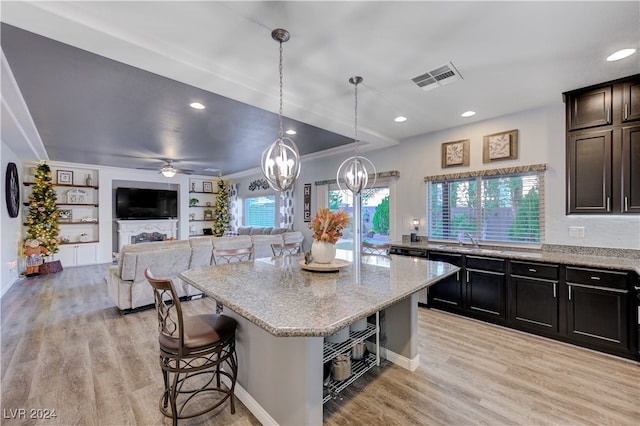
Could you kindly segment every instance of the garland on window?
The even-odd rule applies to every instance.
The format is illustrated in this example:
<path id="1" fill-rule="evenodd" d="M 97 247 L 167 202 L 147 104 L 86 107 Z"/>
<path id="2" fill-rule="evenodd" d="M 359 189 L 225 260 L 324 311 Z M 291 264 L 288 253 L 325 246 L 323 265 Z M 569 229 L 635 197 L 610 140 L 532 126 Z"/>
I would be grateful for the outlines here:
<path id="1" fill-rule="evenodd" d="M 224 235 L 225 231 L 229 230 L 230 219 L 229 200 L 229 195 L 227 186 L 226 186 L 221 178 L 218 182 L 218 191 L 214 208 L 214 215 L 215 213 L 213 228 L 213 234 L 220 237 Z"/>
<path id="2" fill-rule="evenodd" d="M 29 204 L 27 218 L 27 239 L 37 239 L 42 247 L 46 250 L 45 255 L 50 255 L 58 252 L 58 237 L 59 233 L 58 224 L 58 211 L 56 206 L 57 196 L 51 182 L 52 179 L 50 167 L 44 162 L 37 166 L 35 176 L 35 182 L 29 200 Z"/>

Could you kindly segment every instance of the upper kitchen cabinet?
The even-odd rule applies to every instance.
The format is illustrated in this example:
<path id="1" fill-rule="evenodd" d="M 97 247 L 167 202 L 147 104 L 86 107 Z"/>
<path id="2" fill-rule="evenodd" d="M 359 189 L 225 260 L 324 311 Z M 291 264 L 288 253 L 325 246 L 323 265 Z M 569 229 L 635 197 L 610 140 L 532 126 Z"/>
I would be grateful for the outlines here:
<path id="1" fill-rule="evenodd" d="M 566 177 L 567 193 L 567 213 L 626 214 L 640 212 L 640 74 L 623 79 L 565 93 L 567 133 Z"/>

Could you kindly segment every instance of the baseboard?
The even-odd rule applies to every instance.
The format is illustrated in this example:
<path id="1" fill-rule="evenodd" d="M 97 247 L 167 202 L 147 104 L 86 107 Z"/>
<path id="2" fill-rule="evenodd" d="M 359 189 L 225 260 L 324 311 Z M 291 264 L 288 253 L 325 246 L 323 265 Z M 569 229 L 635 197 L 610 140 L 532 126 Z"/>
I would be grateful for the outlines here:
<path id="1" fill-rule="evenodd" d="M 383 349 L 382 353 L 385 359 L 397 365 L 410 371 L 415 371 L 419 367 L 420 363 L 420 355 L 418 354 L 413 358 L 409 358 L 405 357 L 387 349 Z"/>
<path id="2" fill-rule="evenodd" d="M 251 412 L 262 425 L 279 425 L 248 392 L 236 382 L 234 394 L 237 399 L 244 404 L 247 409 Z M 222 380 L 227 387 L 231 387 L 231 382 L 229 378 L 223 375 Z"/>

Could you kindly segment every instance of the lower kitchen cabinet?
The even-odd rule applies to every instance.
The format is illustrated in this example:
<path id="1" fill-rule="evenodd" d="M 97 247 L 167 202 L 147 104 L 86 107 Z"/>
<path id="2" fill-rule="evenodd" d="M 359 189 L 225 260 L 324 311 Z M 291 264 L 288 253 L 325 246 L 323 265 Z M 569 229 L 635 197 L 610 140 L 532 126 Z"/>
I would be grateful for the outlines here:
<path id="1" fill-rule="evenodd" d="M 567 299 L 567 333 L 569 338 L 593 346 L 616 350 L 626 351 L 628 347 L 629 318 L 628 311 L 630 301 L 627 273 L 586 268 L 566 267 Z"/>
<path id="2" fill-rule="evenodd" d="M 428 306 L 433 307 L 438 307 L 447 310 L 457 311 L 462 309 L 463 305 L 462 286 L 461 274 L 459 270 L 455 275 L 451 275 L 428 288 Z M 429 252 L 429 260 L 436 261 L 446 262 L 462 268 L 462 255 L 457 254 L 434 252 Z"/>
<path id="3" fill-rule="evenodd" d="M 60 260 L 63 267 L 79 266 L 86 265 L 95 264 L 97 260 L 97 244 L 66 244 L 59 246 L 59 252 L 54 255 L 54 260 Z"/>
<path id="4" fill-rule="evenodd" d="M 492 320 L 506 320 L 506 261 L 502 259 L 487 258 L 474 256 L 466 256 L 466 275 L 464 308 L 468 311 L 475 317 L 483 317 Z"/>
<path id="5" fill-rule="evenodd" d="M 560 268 L 556 265 L 551 265 L 529 262 L 511 261 L 509 321 L 516 327 L 537 332 L 555 334 L 559 332 L 559 305 L 558 298 L 559 284 L 558 280 Z"/>

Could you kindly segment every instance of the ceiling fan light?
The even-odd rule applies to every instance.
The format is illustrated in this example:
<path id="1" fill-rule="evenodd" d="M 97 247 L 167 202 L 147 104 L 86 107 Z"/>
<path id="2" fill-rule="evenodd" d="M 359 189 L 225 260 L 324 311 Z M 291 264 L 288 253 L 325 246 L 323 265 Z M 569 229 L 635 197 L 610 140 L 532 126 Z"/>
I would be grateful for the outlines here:
<path id="1" fill-rule="evenodd" d="M 168 166 L 164 166 L 161 170 L 162 175 L 168 178 L 173 177 L 176 173 L 176 169 L 173 167 L 169 165 Z"/>

